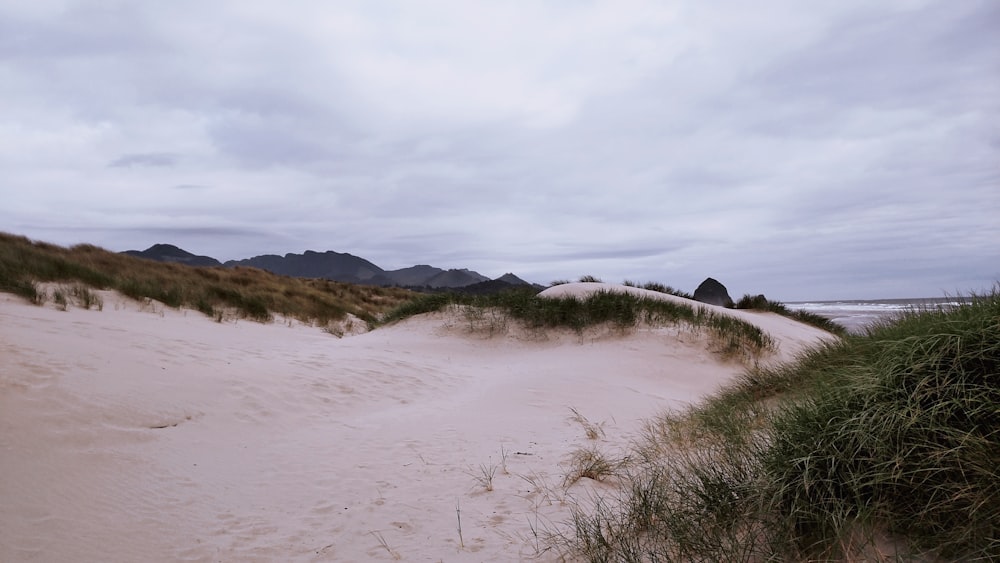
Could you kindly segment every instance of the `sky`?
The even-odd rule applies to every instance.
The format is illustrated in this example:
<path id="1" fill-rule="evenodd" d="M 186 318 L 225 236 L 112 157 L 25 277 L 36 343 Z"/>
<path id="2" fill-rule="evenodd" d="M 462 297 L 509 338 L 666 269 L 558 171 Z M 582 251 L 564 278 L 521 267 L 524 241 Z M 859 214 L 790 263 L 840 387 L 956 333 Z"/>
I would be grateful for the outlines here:
<path id="1" fill-rule="evenodd" d="M 723 282 L 734 297 L 760 293 L 780 301 L 938 296 L 993 289 L 1000 275 L 1000 3 L 994 0 L 716 0 L 388 1 L 138 0 L 0 0 L 0 230 L 62 245 L 90 243 L 118 252 L 165 242 L 222 260 L 313 250 L 352 253 L 389 270 L 420 264 L 471 269 L 495 278 L 509 271 L 537 284 L 592 275 L 607 281 L 657 281 L 691 292 L 708 276 Z"/>

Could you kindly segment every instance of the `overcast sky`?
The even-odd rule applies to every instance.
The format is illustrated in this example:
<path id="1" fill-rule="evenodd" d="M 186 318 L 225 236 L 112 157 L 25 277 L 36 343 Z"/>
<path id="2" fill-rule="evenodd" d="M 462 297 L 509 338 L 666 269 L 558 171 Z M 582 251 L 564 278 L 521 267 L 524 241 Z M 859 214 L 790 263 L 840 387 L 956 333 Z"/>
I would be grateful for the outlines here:
<path id="1" fill-rule="evenodd" d="M 656 280 L 691 292 L 708 275 L 724 283 L 734 297 L 757 292 L 778 300 L 936 296 L 991 288 L 1000 275 L 1000 3 L 994 0 L 518 1 L 293 1 L 225 0 L 120 1 L 0 0 L 0 230 L 63 245 L 88 242 L 119 252 L 165 242 L 222 260 L 313 250 L 355 253 L 389 270 L 424 263 L 444 268 L 467 267 L 494 278 L 510 271 L 538 284 L 590 274 L 611 282 Z"/>

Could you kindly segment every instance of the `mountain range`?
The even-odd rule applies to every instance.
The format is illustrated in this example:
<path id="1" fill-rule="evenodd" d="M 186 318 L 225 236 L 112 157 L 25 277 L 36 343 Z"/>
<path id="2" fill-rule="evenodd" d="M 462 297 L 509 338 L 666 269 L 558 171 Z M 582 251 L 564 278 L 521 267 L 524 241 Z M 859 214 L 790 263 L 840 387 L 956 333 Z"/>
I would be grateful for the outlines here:
<path id="1" fill-rule="evenodd" d="M 156 244 L 143 251 L 129 250 L 123 254 L 156 261 L 176 263 L 193 266 L 222 267 L 252 267 L 287 276 L 325 279 L 356 284 L 438 289 L 452 289 L 477 293 L 491 293 L 518 286 L 531 286 L 541 290 L 539 285 L 529 283 L 513 274 L 508 273 L 494 280 L 477 272 L 466 269 L 443 269 L 428 265 L 418 265 L 396 270 L 386 270 L 363 258 L 349 254 L 331 251 L 319 252 L 308 250 L 302 254 L 262 255 L 240 260 L 231 260 L 224 263 L 208 256 L 196 255 L 170 244 Z"/>

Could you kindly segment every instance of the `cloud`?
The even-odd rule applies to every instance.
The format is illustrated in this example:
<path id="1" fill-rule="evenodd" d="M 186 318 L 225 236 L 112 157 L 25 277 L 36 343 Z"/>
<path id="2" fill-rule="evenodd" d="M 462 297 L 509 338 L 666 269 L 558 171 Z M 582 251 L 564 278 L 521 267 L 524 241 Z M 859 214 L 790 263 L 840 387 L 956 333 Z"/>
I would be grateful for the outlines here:
<path id="1" fill-rule="evenodd" d="M 555 280 L 590 273 L 608 279 L 657 279 L 688 290 L 710 275 L 730 285 L 781 297 L 875 296 L 909 288 L 988 284 L 996 257 L 1000 203 L 1000 53 L 993 32 L 1000 22 L 996 2 L 925 0 L 799 2 L 766 0 L 750 9 L 740 2 L 662 2 L 650 0 L 489 4 L 445 0 L 420 3 L 196 2 L 110 4 L 87 0 L 73 3 L 35 2 L 0 7 L 0 166 L 4 171 L 0 225 L 67 243 L 84 235 L 115 249 L 169 241 L 221 259 L 313 249 L 352 252 L 390 269 L 422 262 Z"/>
<path id="2" fill-rule="evenodd" d="M 113 168 L 152 167 L 173 167 L 178 163 L 179 157 L 171 153 L 138 153 L 134 154 L 125 154 L 111 161 L 108 166 Z"/>

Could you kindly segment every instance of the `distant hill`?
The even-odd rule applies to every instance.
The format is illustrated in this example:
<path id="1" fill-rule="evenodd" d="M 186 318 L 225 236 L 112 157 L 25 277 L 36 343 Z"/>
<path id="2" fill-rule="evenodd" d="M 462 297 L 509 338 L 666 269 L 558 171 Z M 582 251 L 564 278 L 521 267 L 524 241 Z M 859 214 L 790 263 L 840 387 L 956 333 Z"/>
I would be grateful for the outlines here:
<path id="1" fill-rule="evenodd" d="M 302 254 L 289 253 L 284 256 L 272 255 L 264 255 L 242 260 L 227 261 L 224 265 L 228 267 L 241 266 L 253 267 L 269 271 L 273 273 L 295 277 L 320 278 L 351 283 L 370 283 L 372 279 L 384 273 L 383 269 L 365 259 L 349 254 L 330 251 L 321 253 L 307 250 Z"/>
<path id="2" fill-rule="evenodd" d="M 491 279 L 478 273 L 467 269 L 452 269 L 442 272 L 434 276 L 426 281 L 425 285 L 436 288 L 458 288 L 489 280 Z"/>
<path id="3" fill-rule="evenodd" d="M 381 285 L 396 285 L 406 287 L 416 287 L 427 286 L 428 280 L 443 272 L 443 269 L 427 265 L 417 265 L 410 267 L 397 270 L 385 271 L 380 279 L 375 281 Z"/>
<path id="4" fill-rule="evenodd" d="M 506 285 L 485 286 L 478 289 L 488 292 L 490 287 L 501 289 L 506 286 L 532 285 L 509 272 L 496 281 L 469 269 L 444 269 L 424 264 L 396 270 L 386 270 L 363 258 L 349 254 L 331 251 L 319 252 L 308 250 L 301 254 L 290 253 L 285 255 L 262 255 L 240 260 L 233 260 L 222 263 L 211 257 L 195 255 L 169 244 L 157 244 L 144 251 L 127 251 L 122 253 L 157 261 L 181 263 L 194 266 L 252 267 L 291 277 L 316 278 L 366 285 L 395 286 L 407 288 L 454 289 L 463 288 L 487 282 L 498 281 Z"/>
<path id="5" fill-rule="evenodd" d="M 169 244 L 156 244 L 143 251 L 131 250 L 121 253 L 127 255 L 162 262 L 178 263 L 193 266 L 204 266 L 209 267 L 222 265 L 219 261 L 211 257 L 196 255 Z"/>
<path id="6" fill-rule="evenodd" d="M 457 292 L 476 295 L 484 295 L 500 293 L 505 291 L 518 290 L 530 290 L 536 293 L 545 289 L 545 286 L 537 284 L 531 284 L 512 274 L 509 273 L 496 279 L 488 280 L 454 289 Z"/>
<path id="7" fill-rule="evenodd" d="M 512 273 L 507 273 L 497 279 L 497 281 L 501 281 L 515 286 L 522 285 L 534 285 L 518 277 Z"/>

